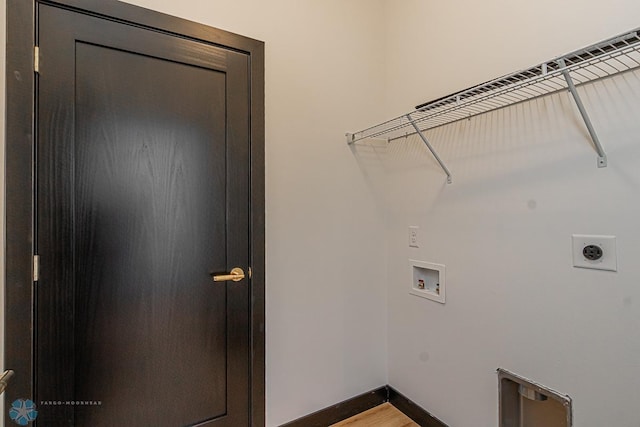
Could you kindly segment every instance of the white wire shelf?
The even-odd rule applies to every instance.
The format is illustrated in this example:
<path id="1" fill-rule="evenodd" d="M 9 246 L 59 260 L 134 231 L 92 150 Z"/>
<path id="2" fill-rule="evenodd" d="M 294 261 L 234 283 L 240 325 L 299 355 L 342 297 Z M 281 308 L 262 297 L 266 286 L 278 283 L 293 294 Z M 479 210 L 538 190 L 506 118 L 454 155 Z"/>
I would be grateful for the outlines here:
<path id="1" fill-rule="evenodd" d="M 592 138 L 599 157 L 598 167 L 606 166 L 606 156 L 586 112 L 575 87 L 621 73 L 633 70 L 640 67 L 640 28 L 623 35 L 607 40 L 518 72 L 513 73 L 418 106 L 411 112 L 360 131 L 347 134 L 347 140 L 349 144 L 370 138 L 384 138 L 390 141 L 417 133 L 427 145 L 450 178 L 448 171 L 422 133 L 427 130 L 519 103 L 566 90 L 571 92 Z"/>

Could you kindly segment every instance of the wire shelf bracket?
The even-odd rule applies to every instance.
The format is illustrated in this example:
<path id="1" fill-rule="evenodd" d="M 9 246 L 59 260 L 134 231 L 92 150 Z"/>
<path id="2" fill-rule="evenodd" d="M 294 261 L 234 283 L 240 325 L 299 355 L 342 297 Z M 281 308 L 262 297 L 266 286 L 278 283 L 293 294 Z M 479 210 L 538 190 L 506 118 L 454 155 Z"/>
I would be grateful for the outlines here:
<path id="1" fill-rule="evenodd" d="M 551 60 L 530 68 L 506 75 L 447 96 L 416 106 L 414 111 L 354 133 L 348 133 L 346 137 L 349 145 L 369 138 L 383 138 L 390 142 L 412 135 L 418 135 L 429 149 L 447 175 L 447 181 L 451 182 L 451 174 L 425 136 L 424 131 L 506 107 L 556 93 L 568 91 L 571 95 L 584 122 L 598 157 L 597 167 L 607 167 L 607 156 L 580 96 L 577 89 L 583 85 L 640 68 L 640 28 L 632 31 Z"/>
<path id="2" fill-rule="evenodd" d="M 452 183 L 452 176 L 449 170 L 430 143 L 424 134 L 420 129 L 416 123 L 411 117 L 411 114 L 407 114 L 406 117 L 409 122 L 410 122 L 416 133 L 421 138 L 424 143 L 428 148 L 436 160 L 447 176 L 447 183 L 450 184 Z"/>
<path id="3" fill-rule="evenodd" d="M 599 168 L 607 166 L 607 158 L 603 148 L 600 142 L 597 134 L 593 126 L 586 110 L 578 93 L 572 78 L 568 70 L 567 69 L 565 60 L 562 58 L 557 61 L 562 70 L 562 73 L 566 81 L 569 90 L 581 115 L 593 142 L 598 155 L 598 162 L 597 164 Z"/>

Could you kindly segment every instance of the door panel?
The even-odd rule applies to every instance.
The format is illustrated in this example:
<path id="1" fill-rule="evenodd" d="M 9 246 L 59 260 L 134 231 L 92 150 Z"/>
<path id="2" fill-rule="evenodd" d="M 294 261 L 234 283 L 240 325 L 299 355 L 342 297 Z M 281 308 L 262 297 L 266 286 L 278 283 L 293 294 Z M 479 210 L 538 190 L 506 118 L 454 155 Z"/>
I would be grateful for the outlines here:
<path id="1" fill-rule="evenodd" d="M 249 111 L 248 60 L 247 55 L 157 32 L 45 6 L 39 6 L 39 43 L 42 57 L 39 77 L 37 167 L 37 250 L 43 268 L 37 290 L 36 367 L 36 399 L 39 404 L 39 426 L 126 426 L 249 425 L 249 281 L 213 283 L 210 276 L 238 266 L 247 270 L 249 261 Z"/>

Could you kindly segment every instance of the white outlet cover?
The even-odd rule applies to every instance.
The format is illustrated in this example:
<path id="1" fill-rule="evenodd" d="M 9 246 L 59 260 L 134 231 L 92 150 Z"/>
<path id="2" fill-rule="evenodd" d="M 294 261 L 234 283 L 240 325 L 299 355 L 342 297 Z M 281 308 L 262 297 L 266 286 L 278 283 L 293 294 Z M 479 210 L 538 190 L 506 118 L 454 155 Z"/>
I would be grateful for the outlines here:
<path id="1" fill-rule="evenodd" d="M 608 235 L 590 235 L 572 234 L 573 267 L 613 271 L 617 271 L 616 237 Z M 584 257 L 583 250 L 587 245 L 597 245 L 603 250 L 603 256 L 597 260 L 590 260 Z"/>
<path id="2" fill-rule="evenodd" d="M 408 233 L 409 241 L 409 247 L 419 248 L 419 227 L 417 226 L 409 226 L 409 235 Z"/>

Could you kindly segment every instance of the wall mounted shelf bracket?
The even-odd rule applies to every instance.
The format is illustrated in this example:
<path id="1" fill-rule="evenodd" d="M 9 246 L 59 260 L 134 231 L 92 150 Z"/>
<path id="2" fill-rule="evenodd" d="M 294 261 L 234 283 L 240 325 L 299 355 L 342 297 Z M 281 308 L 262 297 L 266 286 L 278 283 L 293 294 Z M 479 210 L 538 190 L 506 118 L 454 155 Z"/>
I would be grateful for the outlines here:
<path id="1" fill-rule="evenodd" d="M 447 176 L 447 183 L 450 184 L 452 183 L 452 178 L 451 173 L 432 146 L 424 134 L 412 118 L 410 113 L 405 116 L 415 130 L 416 134 L 421 138 L 424 143 L 428 148 Z"/>
<path id="2" fill-rule="evenodd" d="M 450 184 L 452 183 L 452 176 L 449 170 L 435 150 L 426 137 L 423 132 L 418 126 L 412 118 L 410 112 L 402 118 L 406 119 L 406 123 L 410 123 L 414 129 L 416 134 L 419 136 L 430 151 L 436 160 L 447 176 L 447 183 Z M 352 145 L 359 140 L 356 134 L 352 133 L 345 133 L 348 145 Z M 388 138 L 384 138 L 388 143 L 392 141 Z"/>
<path id="3" fill-rule="evenodd" d="M 566 66 L 566 62 L 562 57 L 557 61 L 562 70 L 562 73 L 566 81 L 568 89 L 570 92 L 583 119 L 593 142 L 598 155 L 598 159 L 597 164 L 599 168 L 606 167 L 607 165 L 607 159 L 606 155 L 584 106 L 578 93 L 572 78 Z"/>
<path id="4" fill-rule="evenodd" d="M 355 143 L 355 134 L 351 133 L 347 133 L 345 134 L 347 141 L 347 142 L 350 146 L 351 145 Z"/>

